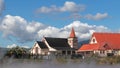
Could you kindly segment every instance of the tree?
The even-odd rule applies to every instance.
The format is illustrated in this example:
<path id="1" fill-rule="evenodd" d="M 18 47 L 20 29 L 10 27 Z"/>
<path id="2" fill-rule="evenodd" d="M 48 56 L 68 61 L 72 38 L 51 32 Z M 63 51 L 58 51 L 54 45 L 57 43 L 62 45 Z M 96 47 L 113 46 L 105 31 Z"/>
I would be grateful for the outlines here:
<path id="1" fill-rule="evenodd" d="M 26 54 L 27 52 L 25 48 L 22 48 L 18 46 L 13 48 L 12 48 L 9 50 L 7 52 L 5 56 L 17 58 L 23 58 Z"/>

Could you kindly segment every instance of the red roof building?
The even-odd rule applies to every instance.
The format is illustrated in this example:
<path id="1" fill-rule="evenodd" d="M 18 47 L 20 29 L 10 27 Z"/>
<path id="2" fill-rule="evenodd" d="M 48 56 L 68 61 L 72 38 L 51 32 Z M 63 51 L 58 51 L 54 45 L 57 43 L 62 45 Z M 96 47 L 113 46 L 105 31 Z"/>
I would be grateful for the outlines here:
<path id="1" fill-rule="evenodd" d="M 100 55 L 102 50 L 103 54 L 107 55 L 109 53 L 113 53 L 113 52 L 117 54 L 118 55 L 120 55 L 120 33 L 93 33 L 92 38 L 90 40 L 89 44 L 86 44 L 82 45 L 82 47 L 77 51 L 80 52 L 84 52 L 93 51 L 93 53 L 96 53 L 97 51 L 98 55 L 99 53 Z"/>

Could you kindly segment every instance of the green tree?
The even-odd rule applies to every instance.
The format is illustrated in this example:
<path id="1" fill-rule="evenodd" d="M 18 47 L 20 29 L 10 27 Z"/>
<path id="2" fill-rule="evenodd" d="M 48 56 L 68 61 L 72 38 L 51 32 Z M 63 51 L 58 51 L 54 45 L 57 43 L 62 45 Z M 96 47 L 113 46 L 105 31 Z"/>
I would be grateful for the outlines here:
<path id="1" fill-rule="evenodd" d="M 14 47 L 7 51 L 6 55 L 5 56 L 17 58 L 21 58 L 25 57 L 25 56 L 27 52 L 25 48 L 22 48 L 18 46 L 16 47 Z"/>

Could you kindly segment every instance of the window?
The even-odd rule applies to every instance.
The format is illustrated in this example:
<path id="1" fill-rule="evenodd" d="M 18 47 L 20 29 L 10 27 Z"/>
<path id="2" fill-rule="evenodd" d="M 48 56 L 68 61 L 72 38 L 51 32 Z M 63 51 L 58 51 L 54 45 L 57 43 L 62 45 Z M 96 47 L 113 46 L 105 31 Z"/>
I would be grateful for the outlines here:
<path id="1" fill-rule="evenodd" d="M 38 54 L 38 47 L 35 48 L 35 53 Z"/>
<path id="2" fill-rule="evenodd" d="M 95 39 L 93 39 L 93 43 L 95 43 Z"/>
<path id="3" fill-rule="evenodd" d="M 62 51 L 62 54 L 66 54 L 66 51 Z"/>
<path id="4" fill-rule="evenodd" d="M 71 54 L 71 51 L 67 51 L 68 54 Z"/>
<path id="5" fill-rule="evenodd" d="M 104 54 L 106 52 L 104 51 L 100 51 L 100 54 Z"/>

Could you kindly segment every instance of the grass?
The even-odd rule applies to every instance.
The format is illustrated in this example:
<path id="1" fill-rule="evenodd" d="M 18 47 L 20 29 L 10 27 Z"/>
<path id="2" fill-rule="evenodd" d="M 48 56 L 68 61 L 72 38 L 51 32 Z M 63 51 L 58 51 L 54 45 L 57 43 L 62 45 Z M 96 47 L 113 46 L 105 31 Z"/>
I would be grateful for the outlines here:
<path id="1" fill-rule="evenodd" d="M 98 64 L 120 64 L 120 56 L 113 56 L 111 57 L 105 57 L 99 58 L 96 60 Z"/>

